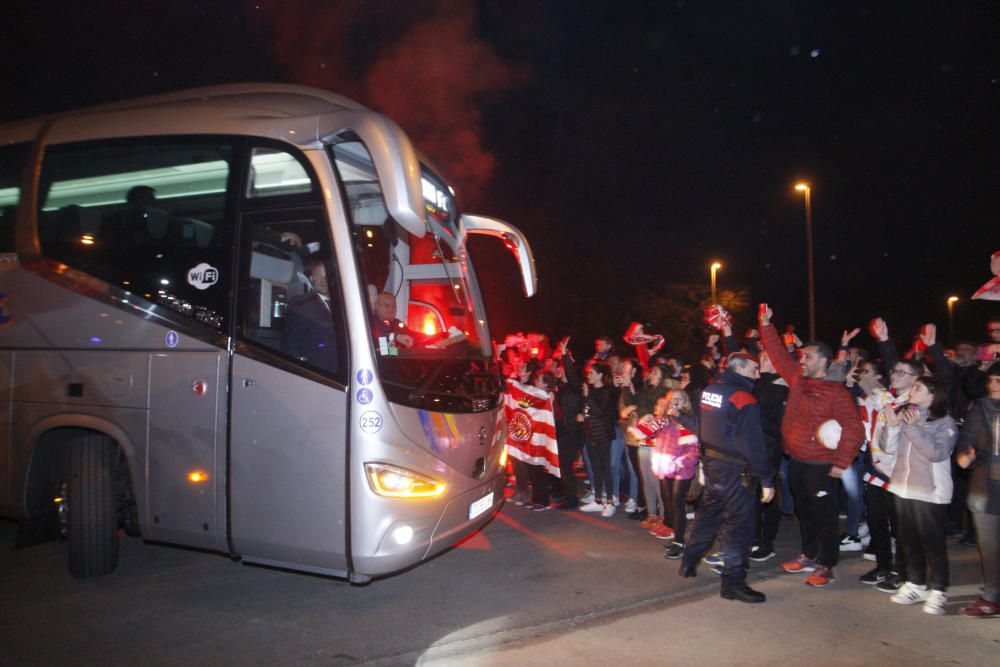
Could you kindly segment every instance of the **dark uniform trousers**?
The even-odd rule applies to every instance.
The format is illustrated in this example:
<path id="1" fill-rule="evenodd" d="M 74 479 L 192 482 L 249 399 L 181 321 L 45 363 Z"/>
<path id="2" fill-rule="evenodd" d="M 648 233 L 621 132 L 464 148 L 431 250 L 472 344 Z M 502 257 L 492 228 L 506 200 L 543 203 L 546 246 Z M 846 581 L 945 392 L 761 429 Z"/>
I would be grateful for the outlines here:
<path id="1" fill-rule="evenodd" d="M 684 565 L 692 569 L 711 547 L 718 533 L 721 554 L 724 564 L 722 571 L 722 588 L 739 587 L 746 581 L 748 556 L 753 540 L 755 525 L 755 505 L 753 493 L 744 487 L 741 481 L 742 466 L 722 460 L 706 457 L 702 459 L 705 476 L 705 487 L 701 505 L 696 513 L 689 540 L 683 556 Z"/>

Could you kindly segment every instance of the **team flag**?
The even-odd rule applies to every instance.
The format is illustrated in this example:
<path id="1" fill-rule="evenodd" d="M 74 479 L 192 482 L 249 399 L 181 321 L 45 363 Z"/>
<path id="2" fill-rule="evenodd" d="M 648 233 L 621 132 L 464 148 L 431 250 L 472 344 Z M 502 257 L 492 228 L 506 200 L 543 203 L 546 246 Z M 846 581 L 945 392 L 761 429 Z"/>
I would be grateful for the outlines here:
<path id="1" fill-rule="evenodd" d="M 506 447 L 509 456 L 533 465 L 543 465 L 552 476 L 560 477 L 558 450 L 556 438 L 554 414 L 551 394 L 543 390 L 508 379 L 507 390 L 504 395 L 504 414 L 507 425 Z"/>

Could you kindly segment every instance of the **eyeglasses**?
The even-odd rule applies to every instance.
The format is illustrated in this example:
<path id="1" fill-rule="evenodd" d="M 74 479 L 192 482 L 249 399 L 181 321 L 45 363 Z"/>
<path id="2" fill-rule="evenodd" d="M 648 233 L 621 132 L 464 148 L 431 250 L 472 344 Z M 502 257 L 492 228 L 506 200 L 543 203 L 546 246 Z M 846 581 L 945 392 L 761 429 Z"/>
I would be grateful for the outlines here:
<path id="1" fill-rule="evenodd" d="M 904 375 L 917 376 L 917 374 L 901 369 L 894 369 L 891 371 L 891 375 Z"/>

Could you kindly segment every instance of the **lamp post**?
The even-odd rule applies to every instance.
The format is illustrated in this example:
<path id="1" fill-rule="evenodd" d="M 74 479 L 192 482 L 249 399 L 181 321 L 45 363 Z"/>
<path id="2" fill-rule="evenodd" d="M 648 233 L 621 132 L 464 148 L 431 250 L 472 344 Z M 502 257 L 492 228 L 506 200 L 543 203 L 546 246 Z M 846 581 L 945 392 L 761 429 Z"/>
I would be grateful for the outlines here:
<path id="1" fill-rule="evenodd" d="M 721 263 L 717 262 L 713 262 L 710 267 L 711 273 L 711 302 L 713 305 L 717 303 L 716 276 L 718 269 L 722 268 Z"/>
<path id="2" fill-rule="evenodd" d="M 947 299 L 949 334 L 949 344 L 953 346 L 954 342 L 953 312 L 955 303 L 959 301 L 958 296 L 951 296 Z"/>
<path id="3" fill-rule="evenodd" d="M 804 193 L 805 202 L 807 245 L 808 297 L 809 329 L 809 340 L 816 340 L 815 327 L 814 270 L 813 249 L 811 203 L 811 188 L 809 184 L 805 183 L 799 183 L 795 185 L 795 190 Z"/>

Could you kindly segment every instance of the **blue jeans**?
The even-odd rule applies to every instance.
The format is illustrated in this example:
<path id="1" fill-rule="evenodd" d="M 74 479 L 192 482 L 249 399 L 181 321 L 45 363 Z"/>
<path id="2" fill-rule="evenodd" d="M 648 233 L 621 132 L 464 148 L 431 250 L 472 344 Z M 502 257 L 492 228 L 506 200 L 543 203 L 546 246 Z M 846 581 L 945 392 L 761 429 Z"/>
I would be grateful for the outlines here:
<path id="1" fill-rule="evenodd" d="M 862 481 L 864 466 L 862 457 L 858 456 L 850 467 L 846 469 L 841 477 L 841 481 L 847 497 L 847 519 L 846 532 L 850 535 L 857 537 L 860 520 L 864 510 L 864 501 Z"/>
<path id="2" fill-rule="evenodd" d="M 619 426 L 615 426 L 615 438 L 612 443 L 611 458 L 611 465 L 612 485 L 614 497 L 620 497 L 623 466 L 627 475 L 629 498 L 635 498 L 638 494 L 638 478 L 626 453 L 624 441 L 624 430 Z"/>

